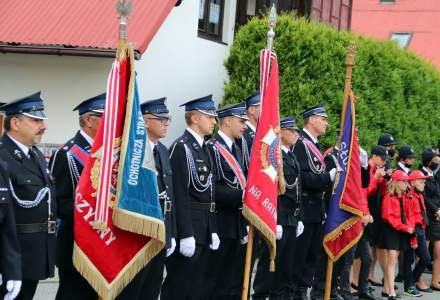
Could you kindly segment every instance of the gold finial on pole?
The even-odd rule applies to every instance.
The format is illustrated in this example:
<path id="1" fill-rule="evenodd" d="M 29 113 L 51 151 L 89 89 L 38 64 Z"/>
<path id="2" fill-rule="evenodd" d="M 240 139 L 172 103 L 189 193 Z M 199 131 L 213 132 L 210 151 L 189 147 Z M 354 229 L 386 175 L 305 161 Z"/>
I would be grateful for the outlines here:
<path id="1" fill-rule="evenodd" d="M 132 5 L 130 0 L 119 0 L 117 3 L 116 8 L 119 15 L 120 22 L 119 23 L 119 39 L 120 43 L 127 40 L 127 21 L 128 17 L 132 10 Z"/>
<path id="2" fill-rule="evenodd" d="M 277 14 L 275 6 L 275 4 L 272 4 L 272 6 L 270 10 L 269 19 L 269 30 L 267 34 L 267 49 L 271 51 L 272 50 L 273 42 L 275 35 L 274 29 L 276 24 Z"/>

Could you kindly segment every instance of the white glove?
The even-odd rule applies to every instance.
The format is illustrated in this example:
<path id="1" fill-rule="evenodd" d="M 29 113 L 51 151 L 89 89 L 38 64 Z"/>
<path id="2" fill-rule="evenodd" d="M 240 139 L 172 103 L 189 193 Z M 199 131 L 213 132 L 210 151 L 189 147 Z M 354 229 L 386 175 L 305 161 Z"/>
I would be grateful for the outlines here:
<path id="1" fill-rule="evenodd" d="M 366 151 L 360 147 L 359 148 L 359 155 L 360 163 L 362 167 L 362 168 L 367 169 L 368 165 L 368 155 Z"/>
<path id="2" fill-rule="evenodd" d="M 211 242 L 211 244 L 209 246 L 211 250 L 218 250 L 220 244 L 220 240 L 218 235 L 216 234 L 218 233 L 212 233 Z"/>
<path id="3" fill-rule="evenodd" d="M 9 280 L 6 284 L 6 288 L 8 292 L 5 296 L 4 299 L 5 300 L 12 300 L 16 298 L 20 291 L 22 283 L 22 281 L 13 280 Z"/>
<path id="4" fill-rule="evenodd" d="M 180 240 L 180 252 L 183 256 L 187 257 L 191 257 L 194 255 L 195 249 L 195 241 L 194 237 L 189 237 Z"/>
<path id="5" fill-rule="evenodd" d="M 247 233 L 240 241 L 241 245 L 243 245 L 247 243 L 248 242 L 249 226 L 246 226 Z"/>
<path id="6" fill-rule="evenodd" d="M 276 239 L 279 240 L 282 238 L 283 230 L 282 226 L 281 225 L 277 225 L 276 228 Z"/>
<path id="7" fill-rule="evenodd" d="M 332 182 L 336 181 L 335 180 L 336 172 L 336 168 L 334 168 L 330 170 L 329 174 Z"/>
<path id="8" fill-rule="evenodd" d="M 171 238 L 171 244 L 170 249 L 169 247 L 166 251 L 166 257 L 170 256 L 174 251 L 176 246 L 176 242 L 175 238 Z"/>
<path id="9" fill-rule="evenodd" d="M 304 225 L 302 221 L 298 221 L 297 227 L 296 230 L 296 237 L 298 237 L 303 233 L 304 229 Z"/>

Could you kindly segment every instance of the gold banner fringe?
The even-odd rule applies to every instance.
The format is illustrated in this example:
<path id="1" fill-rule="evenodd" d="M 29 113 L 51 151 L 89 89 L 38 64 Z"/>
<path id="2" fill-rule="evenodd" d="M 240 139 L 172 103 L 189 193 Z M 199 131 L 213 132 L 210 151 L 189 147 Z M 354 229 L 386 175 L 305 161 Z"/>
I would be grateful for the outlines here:
<path id="1" fill-rule="evenodd" d="M 268 246 L 270 255 L 270 272 L 275 272 L 275 265 L 274 261 L 276 256 L 276 238 L 274 233 L 261 218 L 254 213 L 246 204 L 243 204 L 242 214 L 262 235 L 266 242 Z"/>
<path id="2" fill-rule="evenodd" d="M 113 223 L 119 228 L 131 232 L 147 236 L 156 239 L 165 244 L 165 226 L 162 220 L 154 218 L 135 213 L 127 210 L 115 207 L 113 210 Z"/>
<path id="3" fill-rule="evenodd" d="M 123 269 L 115 279 L 110 284 L 107 281 L 76 243 L 74 244 L 73 257 L 73 264 L 78 271 L 91 285 L 103 300 L 114 300 L 126 286 L 130 283 L 140 270 L 146 266 L 152 258 L 154 258 L 163 248 L 165 244 L 153 239 L 143 247 Z"/>

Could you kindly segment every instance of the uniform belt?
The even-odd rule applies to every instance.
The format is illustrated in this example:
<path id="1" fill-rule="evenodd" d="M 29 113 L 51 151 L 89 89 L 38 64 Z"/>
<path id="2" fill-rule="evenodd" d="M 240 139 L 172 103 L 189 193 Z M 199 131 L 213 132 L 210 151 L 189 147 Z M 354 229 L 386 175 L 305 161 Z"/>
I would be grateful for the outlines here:
<path id="1" fill-rule="evenodd" d="M 164 213 L 171 213 L 172 209 L 172 202 L 168 200 L 166 200 L 162 203 L 164 203 Z"/>
<path id="2" fill-rule="evenodd" d="M 289 213 L 287 214 L 293 213 L 293 214 L 295 217 L 299 215 L 300 209 L 301 208 L 286 208 L 280 207 L 280 211 L 284 213 Z"/>
<path id="3" fill-rule="evenodd" d="M 207 210 L 211 213 L 214 213 L 215 211 L 215 202 L 206 203 L 196 202 L 191 202 L 191 207 L 197 209 Z"/>
<path id="4" fill-rule="evenodd" d="M 17 233 L 25 234 L 26 233 L 33 233 L 46 232 L 50 234 L 55 234 L 56 228 L 56 222 L 54 221 L 51 221 L 42 223 L 20 224 L 16 224 Z"/>

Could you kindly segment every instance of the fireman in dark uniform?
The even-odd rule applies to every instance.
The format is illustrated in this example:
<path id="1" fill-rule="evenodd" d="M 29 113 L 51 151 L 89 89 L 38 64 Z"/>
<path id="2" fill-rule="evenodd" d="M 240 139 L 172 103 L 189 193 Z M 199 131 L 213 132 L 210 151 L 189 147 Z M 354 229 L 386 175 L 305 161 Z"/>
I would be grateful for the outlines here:
<path id="1" fill-rule="evenodd" d="M 300 166 L 302 183 L 302 201 L 304 210 L 303 214 L 304 232 L 298 239 L 297 244 L 301 245 L 296 252 L 297 263 L 294 269 L 294 279 L 297 289 L 294 299 L 306 299 L 306 286 L 313 286 L 313 279 L 316 269 L 316 265 L 322 253 L 323 225 L 326 217 L 325 212 L 324 193 L 332 184 L 336 175 L 336 167 L 326 171 L 326 165 L 318 143 L 318 137 L 326 132 L 328 124 L 328 118 L 323 106 L 318 105 L 308 109 L 302 113 L 304 120 L 304 127 L 300 134 L 300 136 L 293 149 Z M 314 300 L 323 298 L 323 292 L 315 289 L 316 292 L 312 290 Z"/>
<path id="2" fill-rule="evenodd" d="M 244 102 L 223 107 L 217 111 L 219 122 L 219 130 L 209 142 L 209 148 L 215 167 L 215 185 L 216 215 L 218 227 L 218 233 L 221 239 L 221 243 L 218 251 L 212 251 L 209 263 L 210 267 L 208 273 L 214 276 L 209 283 L 209 299 L 241 299 L 245 254 L 245 246 L 247 239 L 246 223 L 241 212 L 243 193 L 246 182 L 246 178 L 242 153 L 234 141 L 241 139 L 245 130 L 247 118 Z"/>
<path id="3" fill-rule="evenodd" d="M 0 155 L 7 165 L 7 169 L 11 184 L 10 188 L 13 197 L 17 234 L 21 251 L 21 261 L 23 283 L 17 299 L 33 299 L 39 280 L 54 276 L 55 250 L 55 234 L 56 228 L 55 224 L 56 212 L 55 189 L 44 155 L 35 145 L 39 143 L 46 129 L 43 101 L 38 93 L 22 98 L 1 106 L 0 110 L 4 111 L 6 116 L 4 123 L 6 133 L 1 137 Z"/>
<path id="4" fill-rule="evenodd" d="M 212 135 L 216 122 L 216 114 L 212 94 L 183 104 L 185 108 L 185 119 L 188 126 L 182 136 L 175 141 L 170 148 L 170 158 L 175 199 L 176 223 L 176 250 L 168 259 L 166 264 L 167 274 L 162 288 L 161 299 L 203 299 L 207 291 L 206 283 L 211 279 L 205 275 L 209 267 L 208 263 L 210 251 L 218 249 L 220 242 L 217 231 L 215 212 L 216 208 L 214 184 L 213 163 L 204 140 L 206 136 Z"/>
<path id="5" fill-rule="evenodd" d="M 246 170 L 247 170 L 249 166 L 250 152 L 252 148 L 254 138 L 256 133 L 256 129 L 260 113 L 260 108 L 261 104 L 260 93 L 256 91 L 256 93 L 250 96 L 244 100 L 246 109 L 246 112 L 248 119 L 246 123 L 247 127 L 244 132 L 242 138 L 237 141 L 237 145 L 238 145 L 243 155 L 243 158 Z"/>
<path id="6" fill-rule="evenodd" d="M 1 294 L 7 293 L 5 299 L 14 299 L 18 294 L 22 284 L 21 280 L 22 276 L 21 260 L 19 244 L 16 233 L 16 228 L 15 217 L 13 209 L 13 200 L 9 185 L 9 180 L 6 169 L 7 168 L 6 163 L 0 160 L 0 254 L 0 273 L 2 276 L 3 285 Z"/>
<path id="7" fill-rule="evenodd" d="M 416 155 L 412 147 L 408 145 L 404 145 L 399 148 L 397 159 L 397 164 L 396 169 L 404 171 L 407 175 L 409 175 L 414 164 L 416 159 Z"/>
<path id="8" fill-rule="evenodd" d="M 55 179 L 55 185 L 57 193 L 58 216 L 61 220 L 57 238 L 57 259 L 56 263 L 58 268 L 60 281 L 56 296 L 56 300 L 80 299 L 87 300 L 94 300 L 98 297 L 95 291 L 76 269 L 73 265 L 72 258 L 74 239 L 74 209 L 75 193 L 76 187 L 90 151 L 101 120 L 105 105 L 106 97 L 105 93 L 83 101 L 83 102 L 73 109 L 79 113 L 79 122 L 80 130 L 57 151 L 53 155 L 49 163 L 51 171 Z"/>
<path id="9" fill-rule="evenodd" d="M 284 179 L 286 188 L 286 192 L 282 195 L 278 196 L 278 202 L 277 207 L 278 213 L 276 237 L 277 241 L 276 247 L 277 251 L 275 273 L 269 272 L 269 252 L 266 245 L 263 246 L 263 254 L 258 264 L 257 271 L 253 285 L 254 291 L 253 299 L 265 299 L 268 297 L 272 300 L 292 299 L 293 295 L 293 269 L 297 262 L 296 250 L 297 238 L 302 234 L 303 226 L 301 219 L 302 215 L 301 186 L 300 167 L 295 155 L 291 150 L 299 137 L 296 121 L 293 117 L 288 117 L 280 120 Z"/>
<path id="10" fill-rule="evenodd" d="M 172 174 L 168 150 L 165 145 L 160 142 L 160 139 L 166 137 L 171 119 L 166 103 L 166 98 L 145 101 L 141 105 L 141 109 L 148 134 L 148 139 L 154 155 L 155 165 L 157 172 L 157 180 L 160 204 L 163 212 L 166 231 L 166 246 L 161 252 L 154 257 L 140 274 L 142 281 L 139 295 L 139 299 L 158 299 L 162 284 L 166 257 L 170 255 L 174 252 L 176 244 L 175 236 L 176 224 L 175 219 Z"/>

